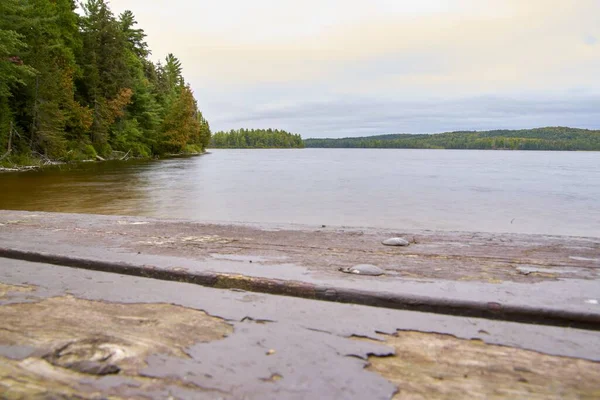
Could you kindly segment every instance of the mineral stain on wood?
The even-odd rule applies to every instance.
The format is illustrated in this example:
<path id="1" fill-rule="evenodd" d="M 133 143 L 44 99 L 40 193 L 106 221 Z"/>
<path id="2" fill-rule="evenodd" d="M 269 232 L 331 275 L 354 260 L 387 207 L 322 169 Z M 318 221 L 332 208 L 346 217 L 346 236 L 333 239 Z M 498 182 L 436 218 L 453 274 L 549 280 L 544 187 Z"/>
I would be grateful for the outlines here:
<path id="1" fill-rule="evenodd" d="M 186 349 L 196 343 L 220 340 L 232 333 L 233 327 L 221 319 L 210 316 L 201 311 L 169 304 L 121 304 L 86 300 L 66 296 L 46 299 L 35 303 L 20 303 L 0 306 L 0 319 L 5 329 L 0 329 L 0 346 L 28 346 L 38 350 L 25 360 L 10 360 L 0 356 L 0 393 L 4 393 L 5 398 L 29 398 L 49 395 L 72 398 L 75 393 L 82 398 L 92 398 L 91 393 L 86 393 L 84 380 L 114 374 L 140 381 L 139 386 L 155 385 L 158 389 L 163 385 L 189 386 L 180 382 L 165 382 L 140 376 L 140 372 L 146 365 L 146 357 L 152 354 L 160 354 L 187 359 Z"/>
<path id="2" fill-rule="evenodd" d="M 2 299 L 12 296 L 10 295 L 15 293 L 22 292 L 30 292 L 34 290 L 34 288 L 30 286 L 13 285 L 9 285 L 2 283 L 0 283 L 0 299 Z"/>
<path id="3" fill-rule="evenodd" d="M 534 399 L 600 399 L 600 363 L 580 359 L 552 356 L 516 348 L 486 344 L 479 340 L 460 339 L 450 335 L 407 331 L 399 331 L 395 335 L 386 337 L 385 343 L 395 349 L 395 355 L 386 357 L 370 356 L 368 370 L 379 374 L 396 385 L 399 389 L 393 399 L 455 399 L 460 398 L 483 399 L 506 399 L 511 398 Z"/>

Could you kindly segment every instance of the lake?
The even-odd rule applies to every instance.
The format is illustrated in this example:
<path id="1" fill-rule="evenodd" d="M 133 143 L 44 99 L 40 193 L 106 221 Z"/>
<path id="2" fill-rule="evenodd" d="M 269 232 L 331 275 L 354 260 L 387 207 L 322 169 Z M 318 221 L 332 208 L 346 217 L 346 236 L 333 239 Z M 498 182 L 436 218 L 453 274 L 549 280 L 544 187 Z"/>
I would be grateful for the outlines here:
<path id="1" fill-rule="evenodd" d="M 132 215 L 191 219 L 201 221 L 224 221 L 392 228 L 400 231 L 416 229 L 535 233 L 600 237 L 600 152 L 553 152 L 381 149 L 291 149 L 287 150 L 212 150 L 205 156 L 152 161 L 91 163 L 30 172 L 0 174 L 0 209 Z"/>

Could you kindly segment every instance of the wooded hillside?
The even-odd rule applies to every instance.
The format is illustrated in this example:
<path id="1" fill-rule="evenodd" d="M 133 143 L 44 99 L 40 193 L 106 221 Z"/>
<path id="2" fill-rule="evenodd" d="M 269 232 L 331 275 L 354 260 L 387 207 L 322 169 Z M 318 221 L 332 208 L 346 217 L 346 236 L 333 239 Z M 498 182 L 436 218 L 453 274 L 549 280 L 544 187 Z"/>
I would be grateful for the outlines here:
<path id="1" fill-rule="evenodd" d="M 518 150 L 589 150 L 600 151 L 600 130 L 592 130 L 561 127 L 547 127 L 538 129 L 518 130 L 497 130 L 476 132 L 472 131 L 463 131 L 434 134 L 400 134 L 334 139 L 305 139 L 305 147 L 342 148 L 408 148 L 431 149 L 495 149 Z"/>
<path id="2" fill-rule="evenodd" d="M 152 63 L 144 31 L 139 28 L 131 10 L 115 17 L 106 0 L 85 0 L 77 13 L 75 0 L 1 0 L 0 5 L 0 155 L 1 161 L 17 164 L 29 163 L 37 158 L 67 161 L 109 156 L 115 151 L 146 157 L 160 154 L 202 151 L 210 141 L 210 126 L 199 110 L 190 86 L 183 79 L 181 62 L 171 53 L 162 62 Z"/>
<path id="3" fill-rule="evenodd" d="M 282 130 L 264 129 L 240 129 L 238 130 L 232 130 L 228 132 L 217 132 L 212 136 L 211 147 L 220 148 L 303 148 L 304 144 L 300 135 L 287 132 Z"/>

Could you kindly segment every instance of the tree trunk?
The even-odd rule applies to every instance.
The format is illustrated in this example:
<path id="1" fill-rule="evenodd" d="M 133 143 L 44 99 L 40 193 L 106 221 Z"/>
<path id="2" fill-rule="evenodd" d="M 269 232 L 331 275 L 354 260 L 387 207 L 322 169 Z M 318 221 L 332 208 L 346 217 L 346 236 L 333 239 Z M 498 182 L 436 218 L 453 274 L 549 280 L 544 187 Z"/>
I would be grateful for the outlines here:
<path id="1" fill-rule="evenodd" d="M 5 153 L 0 157 L 0 161 L 1 161 L 9 155 L 12 151 L 12 143 L 13 127 L 13 123 L 11 122 L 10 124 L 8 140 L 8 144 L 6 153 Z"/>

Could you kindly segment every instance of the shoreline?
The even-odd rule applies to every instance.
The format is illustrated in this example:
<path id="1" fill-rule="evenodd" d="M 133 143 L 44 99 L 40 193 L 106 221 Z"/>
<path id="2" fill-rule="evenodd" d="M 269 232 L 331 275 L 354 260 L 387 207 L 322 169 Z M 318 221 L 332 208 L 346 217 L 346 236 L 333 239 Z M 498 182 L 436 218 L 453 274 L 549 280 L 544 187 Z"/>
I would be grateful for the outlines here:
<path id="1" fill-rule="evenodd" d="M 170 154 L 159 157 L 129 157 L 126 159 L 113 158 L 115 159 L 92 159 L 67 162 L 56 161 L 50 160 L 49 162 L 38 165 L 33 164 L 27 165 L 15 165 L 12 167 L 4 167 L 0 166 L 0 173 L 20 172 L 35 171 L 55 167 L 66 166 L 64 165 L 73 166 L 84 164 L 110 162 L 115 162 L 142 161 L 161 160 L 175 158 L 192 157 L 205 155 L 210 153 L 208 150 L 200 153 L 188 153 Z"/>

